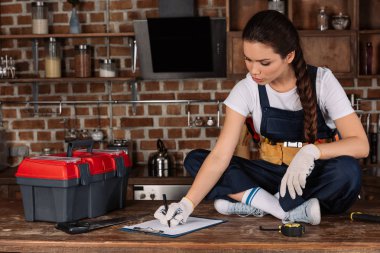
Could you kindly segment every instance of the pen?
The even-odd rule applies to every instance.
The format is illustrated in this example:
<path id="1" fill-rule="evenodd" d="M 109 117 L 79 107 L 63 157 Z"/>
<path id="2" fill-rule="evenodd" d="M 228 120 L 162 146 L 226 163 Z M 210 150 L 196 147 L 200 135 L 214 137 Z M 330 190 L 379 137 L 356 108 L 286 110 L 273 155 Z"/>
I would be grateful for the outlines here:
<path id="1" fill-rule="evenodd" d="M 165 210 L 167 214 L 168 208 L 166 196 L 166 194 L 163 194 L 163 197 L 165 209 Z M 168 226 L 170 227 L 170 220 L 166 221 L 168 222 Z"/>

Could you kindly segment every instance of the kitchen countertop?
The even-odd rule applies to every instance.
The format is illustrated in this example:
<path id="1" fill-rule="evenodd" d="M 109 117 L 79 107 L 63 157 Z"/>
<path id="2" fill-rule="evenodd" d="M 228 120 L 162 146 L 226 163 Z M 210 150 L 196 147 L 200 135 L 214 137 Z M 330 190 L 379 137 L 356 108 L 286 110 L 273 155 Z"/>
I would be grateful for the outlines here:
<path id="1" fill-rule="evenodd" d="M 280 221 L 268 215 L 262 218 L 231 216 L 222 216 L 215 211 L 211 202 L 203 202 L 196 209 L 192 215 L 207 217 L 226 219 L 225 223 L 176 238 L 169 238 L 146 234 L 125 232 L 119 229 L 124 225 L 119 225 L 101 229 L 84 234 L 70 235 L 54 228 L 54 223 L 42 222 L 25 222 L 23 215 L 22 201 L 8 201 L 0 201 L 0 252 L 7 252 L 128 252 L 220 252 L 224 251 L 233 252 L 251 252 L 255 250 L 259 251 L 302 252 L 380 252 L 380 233 L 379 224 L 349 221 L 348 214 L 323 216 L 321 224 L 317 226 L 305 225 L 306 232 L 303 237 L 287 237 L 275 231 L 259 231 L 258 227 L 262 225 L 266 227 L 278 227 Z M 153 219 L 153 214 L 157 207 L 163 203 L 156 201 L 130 201 L 124 209 L 115 211 L 99 218 L 103 219 L 130 215 L 140 217 L 136 220 L 123 224 L 129 225 L 147 220 Z M 380 202 L 358 201 L 351 210 L 380 214 Z"/>

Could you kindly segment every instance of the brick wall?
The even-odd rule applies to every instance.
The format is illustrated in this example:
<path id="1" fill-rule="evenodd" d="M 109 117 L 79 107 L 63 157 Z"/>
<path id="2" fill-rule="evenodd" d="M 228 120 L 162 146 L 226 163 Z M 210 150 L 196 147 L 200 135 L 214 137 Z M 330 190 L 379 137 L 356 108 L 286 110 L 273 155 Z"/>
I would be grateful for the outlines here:
<path id="1" fill-rule="evenodd" d="M 99 126 L 107 137 L 106 142 L 97 145 L 103 148 L 110 139 L 133 139 L 135 161 L 142 163 L 147 161 L 149 154 L 156 150 L 156 139 L 163 139 L 167 147 L 175 156 L 178 163 L 182 163 L 185 153 L 194 148 L 211 148 L 219 132 L 219 128 L 191 128 L 187 126 L 187 112 L 188 108 L 186 104 L 138 104 L 134 107 L 129 104 L 108 105 L 104 103 L 96 104 L 62 104 L 62 114 L 56 114 L 60 105 L 38 105 L 39 114 L 35 116 L 33 105 L 3 103 L 1 108 L 8 145 L 13 146 L 26 146 L 31 154 L 39 154 L 44 147 L 49 147 L 60 153 L 66 149 L 64 139 L 65 133 L 69 128 L 93 130 Z M 138 83 L 138 99 L 218 99 L 222 101 L 234 85 L 234 81 L 222 79 L 193 79 L 191 80 L 149 81 Z M 131 100 L 131 88 L 129 83 L 65 83 L 40 83 L 38 87 L 39 93 L 38 101 L 99 101 L 116 100 L 120 101 Z M 158 16 L 158 0 L 128 0 L 118 1 L 110 0 L 109 32 L 133 32 L 133 20 Z M 2 0 L 0 7 L 1 34 L 31 34 L 31 1 Z M 88 43 L 92 46 L 94 76 L 98 75 L 98 59 L 106 57 L 107 46 L 104 38 L 71 38 L 59 40 L 63 49 L 64 67 L 63 76 L 69 77 L 74 75 L 73 55 L 75 45 Z M 32 43 L 30 39 L 20 40 L 4 40 L 0 42 L 1 51 L 0 56 L 8 55 L 16 59 L 17 77 L 25 77 L 33 75 Z M 106 1 L 85 0 L 81 2 L 78 12 L 83 33 L 106 32 Z M 135 76 L 131 69 L 131 50 L 128 44 L 128 38 L 110 38 L 110 56 L 118 61 L 119 75 L 124 77 Z M 50 33 L 68 33 L 71 5 L 64 1 L 44 1 L 48 3 L 53 24 L 49 28 Z M 32 93 L 33 85 L 29 83 L 2 83 L 0 89 L 0 101 L 26 101 L 33 100 Z M 200 0 L 196 2 L 199 16 L 225 16 L 225 1 L 212 1 Z M 217 107 L 213 102 L 204 104 L 191 104 L 189 108 L 193 118 L 198 115 L 203 117 L 212 116 L 216 119 Z M 44 77 L 44 60 L 46 39 L 39 42 L 39 76 Z M 14 165 L 21 160 L 17 157 L 11 160 Z"/>
<path id="2" fill-rule="evenodd" d="M 168 148 L 176 157 L 176 162 L 181 163 L 186 153 L 190 150 L 196 148 L 210 149 L 214 144 L 219 132 L 219 128 L 191 128 L 187 126 L 187 104 L 139 104 L 134 108 L 128 104 L 75 104 L 62 104 L 62 114 L 56 114 L 60 105 L 39 105 L 39 115 L 33 114 L 33 104 L 13 104 L 8 102 L 33 101 L 31 83 L 2 83 L 0 87 L 0 101 L 8 101 L 1 106 L 8 146 L 26 146 L 31 154 L 39 154 L 45 146 L 63 152 L 66 147 L 64 141 L 65 131 L 69 128 L 93 130 L 99 126 L 106 135 L 108 139 L 133 139 L 135 161 L 142 163 L 146 162 L 150 153 L 155 151 L 157 138 L 163 139 Z M 191 79 L 189 80 L 149 81 L 138 83 L 138 99 L 212 99 L 223 100 L 237 80 L 221 79 Z M 131 100 L 131 86 L 127 83 L 65 83 L 45 83 L 38 85 L 39 101 L 84 101 Z M 110 0 L 110 32 L 133 32 L 132 20 L 158 16 L 158 0 Z M 1 34 L 31 34 L 31 1 L 9 0 L 1 0 L 0 7 Z M 16 59 L 18 77 L 33 75 L 32 44 L 31 39 L 0 40 L 0 56 L 8 55 Z M 64 50 L 64 76 L 72 76 L 74 72 L 73 60 L 74 45 L 86 43 L 92 45 L 94 75 L 98 74 L 98 60 L 107 56 L 106 40 L 102 38 L 89 38 L 71 39 L 60 40 Z M 83 32 L 106 32 L 106 24 L 105 1 L 85 0 L 80 5 L 79 14 Z M 120 71 L 119 75 L 125 77 L 137 75 L 131 71 L 131 50 L 128 45 L 128 38 L 110 38 L 110 57 L 117 59 Z M 50 33 L 68 33 L 68 28 L 71 6 L 63 0 L 48 1 L 53 22 L 50 28 Z M 341 80 L 348 93 L 354 93 L 361 97 L 378 97 L 379 91 L 377 80 Z M 225 0 L 195 0 L 199 16 L 225 17 Z M 217 108 L 215 104 L 190 104 L 192 118 L 198 115 L 203 117 L 212 116 L 216 117 Z M 39 75 L 44 77 L 44 40 L 39 40 Z M 379 106 L 374 102 L 365 102 L 363 108 L 374 112 Z M 16 165 L 20 158 L 16 157 L 9 162 Z M 106 142 L 99 144 L 102 148 Z"/>

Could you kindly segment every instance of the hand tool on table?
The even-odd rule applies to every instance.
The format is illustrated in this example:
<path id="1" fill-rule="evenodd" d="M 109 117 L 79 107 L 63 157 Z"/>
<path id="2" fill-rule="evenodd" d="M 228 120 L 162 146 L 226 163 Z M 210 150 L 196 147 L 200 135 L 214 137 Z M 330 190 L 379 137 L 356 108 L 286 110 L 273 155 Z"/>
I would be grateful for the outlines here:
<path id="1" fill-rule="evenodd" d="M 351 220 L 354 221 L 360 221 L 371 222 L 380 223 L 380 215 L 364 214 L 366 213 L 356 212 L 351 212 L 350 217 Z"/>
<path id="2" fill-rule="evenodd" d="M 305 232 L 305 227 L 302 225 L 298 223 L 290 223 L 281 225 L 277 228 L 265 228 L 261 226 L 259 226 L 259 230 L 264 231 L 278 231 L 282 234 L 286 236 L 293 237 L 301 237 Z"/>
<path id="3" fill-rule="evenodd" d="M 102 220 L 86 221 L 61 222 L 57 223 L 55 226 L 55 228 L 63 231 L 69 234 L 75 234 L 86 233 L 94 230 L 111 226 L 116 225 L 137 219 L 145 216 L 149 214 L 147 212 L 146 214 L 142 214 L 138 216 L 122 217 L 115 218 Z"/>

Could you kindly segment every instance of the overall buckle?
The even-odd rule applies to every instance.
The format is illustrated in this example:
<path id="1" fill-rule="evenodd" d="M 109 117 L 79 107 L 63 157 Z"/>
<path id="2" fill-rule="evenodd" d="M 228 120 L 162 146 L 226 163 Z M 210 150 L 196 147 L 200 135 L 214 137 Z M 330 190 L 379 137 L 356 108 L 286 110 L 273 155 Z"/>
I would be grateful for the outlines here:
<path id="1" fill-rule="evenodd" d="M 303 146 L 302 142 L 292 142 L 288 141 L 283 143 L 284 147 L 300 148 Z"/>

